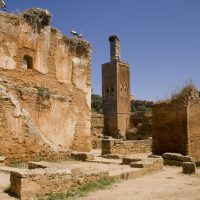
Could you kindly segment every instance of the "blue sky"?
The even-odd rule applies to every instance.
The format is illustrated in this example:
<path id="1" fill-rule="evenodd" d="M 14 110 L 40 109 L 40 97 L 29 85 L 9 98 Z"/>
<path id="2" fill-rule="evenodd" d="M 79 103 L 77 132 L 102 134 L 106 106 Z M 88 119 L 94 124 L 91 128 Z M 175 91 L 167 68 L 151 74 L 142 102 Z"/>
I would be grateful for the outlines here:
<path id="1" fill-rule="evenodd" d="M 92 84 L 94 93 L 101 94 L 101 64 L 109 61 L 109 45 L 108 38 L 110 34 L 117 34 L 121 42 L 121 56 L 122 60 L 129 63 L 131 68 L 131 93 L 137 99 L 155 100 L 164 98 L 169 95 L 178 87 L 182 85 L 190 79 L 200 89 L 200 0 L 5 0 L 8 8 L 8 12 L 27 9 L 27 8 L 36 7 L 46 8 L 51 11 L 53 18 L 52 25 L 58 28 L 65 34 L 69 35 L 69 29 L 74 28 L 75 30 L 84 32 L 84 38 L 90 42 L 93 48 L 92 57 Z"/>

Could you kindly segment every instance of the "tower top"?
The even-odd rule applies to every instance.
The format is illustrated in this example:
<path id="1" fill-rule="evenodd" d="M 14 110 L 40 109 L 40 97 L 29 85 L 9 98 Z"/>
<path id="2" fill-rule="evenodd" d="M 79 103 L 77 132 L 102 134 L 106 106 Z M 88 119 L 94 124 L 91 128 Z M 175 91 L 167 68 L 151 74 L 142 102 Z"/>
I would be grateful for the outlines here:
<path id="1" fill-rule="evenodd" d="M 110 59 L 111 61 L 115 59 L 120 60 L 120 41 L 117 35 L 112 35 L 109 37 L 110 47 Z"/>
<path id="2" fill-rule="evenodd" d="M 111 42 L 115 42 L 116 39 L 119 43 L 120 41 L 117 35 L 112 35 L 110 36 L 109 37 L 109 41 Z"/>

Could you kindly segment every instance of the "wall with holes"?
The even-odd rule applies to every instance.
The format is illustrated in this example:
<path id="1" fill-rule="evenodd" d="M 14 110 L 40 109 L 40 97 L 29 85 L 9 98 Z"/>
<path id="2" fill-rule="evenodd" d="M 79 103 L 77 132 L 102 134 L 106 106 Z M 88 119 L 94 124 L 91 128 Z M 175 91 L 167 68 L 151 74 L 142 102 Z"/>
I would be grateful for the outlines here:
<path id="1" fill-rule="evenodd" d="M 20 137 L 20 142 L 15 143 L 12 139 L 11 151 L 7 151 L 10 143 L 3 143 L 0 148 L 0 153 L 10 158 L 10 152 L 15 149 L 18 149 L 15 155 L 16 159 L 22 152 L 24 159 L 29 151 L 25 149 L 20 153 L 20 144 L 28 143 L 27 138 L 31 137 L 30 142 L 33 153 L 38 150 L 41 157 L 42 155 L 38 146 L 48 145 L 50 149 L 57 151 L 61 149 L 72 149 L 80 151 L 89 151 L 91 148 L 91 124 L 90 120 L 91 116 L 91 47 L 86 41 L 75 38 L 70 40 L 57 30 L 49 26 L 45 26 L 38 32 L 34 30 L 25 20 L 18 15 L 14 15 L 0 12 L 0 104 L 1 110 L 0 123 L 2 124 L 0 134 L 1 141 L 4 137 L 8 138 L 16 138 L 16 142 Z M 43 154 L 46 155 L 43 148 L 42 147 Z"/>

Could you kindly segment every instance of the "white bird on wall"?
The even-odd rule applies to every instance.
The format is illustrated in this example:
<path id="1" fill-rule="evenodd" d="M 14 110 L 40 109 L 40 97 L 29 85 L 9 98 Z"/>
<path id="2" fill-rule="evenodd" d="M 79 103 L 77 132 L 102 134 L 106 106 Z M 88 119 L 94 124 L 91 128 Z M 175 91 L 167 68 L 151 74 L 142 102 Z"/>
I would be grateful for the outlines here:
<path id="1" fill-rule="evenodd" d="M 74 30 L 72 29 L 70 29 L 70 33 L 74 36 L 80 38 L 84 37 L 83 36 L 83 33 L 80 33 L 80 34 Z"/>
<path id="2" fill-rule="evenodd" d="M 4 1 L 2 0 L 0 0 L 0 5 L 3 11 L 6 11 L 6 5 Z"/>

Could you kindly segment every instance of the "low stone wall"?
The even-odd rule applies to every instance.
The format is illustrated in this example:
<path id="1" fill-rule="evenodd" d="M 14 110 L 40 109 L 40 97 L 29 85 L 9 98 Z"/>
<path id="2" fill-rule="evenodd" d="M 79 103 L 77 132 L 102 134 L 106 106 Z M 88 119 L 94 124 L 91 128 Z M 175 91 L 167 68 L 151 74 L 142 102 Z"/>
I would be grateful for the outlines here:
<path id="1" fill-rule="evenodd" d="M 102 142 L 102 155 L 111 154 L 121 154 L 125 155 L 127 154 L 142 153 L 146 153 L 151 152 L 152 146 L 152 139 L 141 140 L 137 140 L 125 141 L 110 138 L 108 139 L 103 139 Z"/>
<path id="2" fill-rule="evenodd" d="M 22 200 L 33 199 L 37 199 L 41 197 L 45 196 L 51 193 L 63 192 L 67 192 L 70 188 L 77 187 L 84 184 L 89 182 L 93 182 L 105 177 L 108 177 L 108 172 L 104 171 L 96 173 L 90 173 L 86 174 L 82 172 L 78 169 L 71 170 L 67 169 L 51 169 L 48 168 L 44 169 L 40 169 L 26 170 L 17 172 L 11 172 L 11 178 L 10 176 L 11 183 L 10 192 L 16 196 L 18 198 Z"/>

